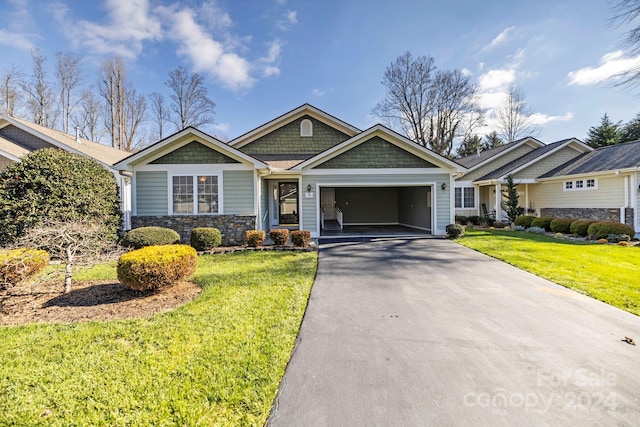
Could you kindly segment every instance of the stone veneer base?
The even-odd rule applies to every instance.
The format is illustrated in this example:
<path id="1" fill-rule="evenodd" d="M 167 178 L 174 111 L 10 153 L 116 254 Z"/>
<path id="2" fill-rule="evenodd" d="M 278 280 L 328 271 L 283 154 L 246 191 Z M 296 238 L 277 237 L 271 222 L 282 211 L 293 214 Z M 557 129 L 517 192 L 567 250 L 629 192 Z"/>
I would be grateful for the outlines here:
<path id="1" fill-rule="evenodd" d="M 625 217 L 624 219 L 620 217 L 620 208 L 541 208 L 540 213 L 542 217 L 566 218 L 575 219 L 589 219 L 601 221 L 611 221 L 622 222 L 633 227 L 634 208 L 625 208 Z"/>

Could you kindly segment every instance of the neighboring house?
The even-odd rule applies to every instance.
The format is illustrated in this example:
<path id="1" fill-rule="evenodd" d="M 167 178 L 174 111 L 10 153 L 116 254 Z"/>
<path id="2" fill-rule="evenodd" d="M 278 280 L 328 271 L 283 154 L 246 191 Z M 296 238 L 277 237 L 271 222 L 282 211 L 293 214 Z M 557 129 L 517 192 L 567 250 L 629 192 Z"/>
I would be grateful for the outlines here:
<path id="1" fill-rule="evenodd" d="M 20 119 L 0 114 L 0 170 L 4 169 L 11 163 L 19 160 L 27 153 L 43 148 L 56 148 L 93 158 L 114 174 L 117 182 L 120 187 L 123 213 L 130 210 L 130 181 L 128 177 L 120 174 L 118 170 L 112 166 L 132 153 L 127 152 L 51 129 Z M 129 227 L 128 218 L 125 216 L 125 226 Z"/>
<path id="2" fill-rule="evenodd" d="M 456 215 L 489 215 L 501 220 L 506 217 L 501 205 L 504 188 L 508 174 L 514 178 L 520 198 L 520 204 L 528 213 L 543 216 L 578 218 L 618 221 L 633 226 L 636 230 L 640 229 L 638 215 L 638 184 L 640 160 L 640 141 L 615 145 L 594 150 L 575 138 L 567 139 L 546 145 L 534 138 L 525 138 L 456 161 L 467 168 L 468 172 L 456 179 L 454 201 Z"/>
<path id="3" fill-rule="evenodd" d="M 330 227 L 356 225 L 401 225 L 440 235 L 444 234 L 446 225 L 453 222 L 453 185 L 455 176 L 466 171 L 464 167 L 417 144 L 381 125 L 362 131 L 312 106 L 305 104 L 237 138 L 226 144 L 194 128 L 187 128 L 117 163 L 115 167 L 132 176 L 132 227 L 158 225 L 175 228 L 185 240 L 190 230 L 197 226 L 213 226 L 219 228 L 225 238 L 225 244 L 243 243 L 245 231 L 249 229 L 268 229 L 281 227 L 309 230 L 313 237 L 319 237 Z"/>

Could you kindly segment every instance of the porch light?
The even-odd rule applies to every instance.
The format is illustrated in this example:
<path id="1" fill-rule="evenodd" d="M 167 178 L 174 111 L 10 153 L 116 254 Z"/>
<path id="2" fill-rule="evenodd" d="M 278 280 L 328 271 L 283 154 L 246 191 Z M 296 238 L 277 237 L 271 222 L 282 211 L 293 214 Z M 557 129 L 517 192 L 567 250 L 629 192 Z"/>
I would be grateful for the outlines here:
<path id="1" fill-rule="evenodd" d="M 312 187 L 309 183 L 307 186 L 307 192 L 311 192 L 312 188 Z"/>
<path id="2" fill-rule="evenodd" d="M 446 190 L 447 184 L 443 182 L 441 185 L 441 188 L 443 191 Z"/>

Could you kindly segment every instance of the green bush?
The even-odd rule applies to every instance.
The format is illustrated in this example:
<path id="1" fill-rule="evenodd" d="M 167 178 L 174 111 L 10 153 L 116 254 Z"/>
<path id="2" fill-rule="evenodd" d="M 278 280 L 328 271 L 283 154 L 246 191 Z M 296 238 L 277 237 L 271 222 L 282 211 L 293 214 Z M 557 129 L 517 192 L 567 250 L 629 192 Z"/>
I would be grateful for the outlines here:
<path id="1" fill-rule="evenodd" d="M 128 252 L 122 255 L 118 260 L 117 269 L 118 280 L 123 284 L 134 290 L 142 291 L 158 289 L 172 284 L 180 280 L 185 279 L 194 274 L 197 263 L 197 253 L 194 248 L 188 245 L 164 245 L 162 246 L 150 246 Z"/>
<path id="2" fill-rule="evenodd" d="M 575 221 L 573 219 L 563 218 L 556 218 L 551 221 L 550 226 L 552 232 L 558 233 L 570 233 L 571 224 Z"/>
<path id="3" fill-rule="evenodd" d="M 613 234 L 626 234 L 630 236 L 634 236 L 635 232 L 633 228 L 627 225 L 618 222 L 608 221 L 604 221 L 600 222 L 595 222 L 588 226 L 588 236 L 592 239 L 596 239 L 607 238 L 608 235 Z"/>
<path id="4" fill-rule="evenodd" d="M 138 249 L 149 246 L 168 245 L 179 243 L 180 239 L 180 235 L 174 230 L 167 228 L 152 226 L 150 227 L 142 227 L 130 230 L 123 237 L 121 241 L 121 245 L 128 248 Z"/>
<path id="5" fill-rule="evenodd" d="M 606 238 L 610 243 L 629 242 L 631 239 L 630 235 L 624 234 L 609 234 Z"/>
<path id="6" fill-rule="evenodd" d="M 118 186 L 112 173 L 96 161 L 85 156 L 54 148 L 38 149 L 27 154 L 18 162 L 11 163 L 0 174 L 0 245 L 5 245 L 13 242 L 31 228 L 49 221 L 67 222 L 74 221 L 91 221 L 104 225 L 108 238 L 116 242 L 122 219 Z"/>
<path id="7" fill-rule="evenodd" d="M 493 218 L 489 216 L 483 216 L 479 218 L 480 224 L 481 225 L 483 225 L 491 227 L 495 225 L 496 221 L 495 218 Z"/>
<path id="8" fill-rule="evenodd" d="M 464 236 L 464 234 L 465 230 L 463 226 L 459 224 L 450 224 L 446 226 L 445 230 L 448 238 L 453 239 L 459 238 Z"/>
<path id="9" fill-rule="evenodd" d="M 49 256 L 46 251 L 33 249 L 17 248 L 19 249 L 6 250 L 0 251 L 0 289 L 6 289 L 15 285 L 21 281 L 29 278 L 43 271 L 49 262 Z"/>
<path id="10" fill-rule="evenodd" d="M 473 225 L 478 226 L 476 225 L 480 225 L 481 221 L 482 218 L 480 216 L 476 215 L 472 215 L 467 218 L 468 222 L 469 222 Z"/>
<path id="11" fill-rule="evenodd" d="M 535 216 L 523 215 L 517 217 L 514 222 L 515 225 L 521 226 L 525 228 L 529 228 L 531 226 L 531 222 L 536 218 Z"/>
<path id="12" fill-rule="evenodd" d="M 274 244 L 274 245 L 281 246 L 286 245 L 289 237 L 289 230 L 287 229 L 272 229 L 269 231 L 269 235 Z"/>
<path id="13" fill-rule="evenodd" d="M 297 247 L 308 247 L 311 239 L 310 231 L 306 230 L 293 230 L 290 234 L 292 243 Z"/>
<path id="14" fill-rule="evenodd" d="M 196 251 L 207 251 L 212 249 L 221 245 L 222 241 L 222 235 L 218 228 L 198 227 L 192 230 L 190 237 L 190 245 L 196 249 Z"/>
<path id="15" fill-rule="evenodd" d="M 531 227 L 537 227 L 542 228 L 549 232 L 551 231 L 551 222 L 552 222 L 554 218 L 550 217 L 536 217 L 531 221 L 530 226 Z"/>
<path id="16" fill-rule="evenodd" d="M 588 236 L 588 227 L 598 221 L 592 220 L 577 220 L 572 222 L 570 228 L 570 233 L 575 234 L 579 236 L 584 237 Z"/>
<path id="17" fill-rule="evenodd" d="M 468 216 L 456 215 L 455 218 L 455 222 L 464 225 L 466 225 L 469 221 L 467 217 Z"/>
<path id="18" fill-rule="evenodd" d="M 247 230 L 245 234 L 247 245 L 251 247 L 257 247 L 262 245 L 265 239 L 265 232 L 261 230 Z"/>

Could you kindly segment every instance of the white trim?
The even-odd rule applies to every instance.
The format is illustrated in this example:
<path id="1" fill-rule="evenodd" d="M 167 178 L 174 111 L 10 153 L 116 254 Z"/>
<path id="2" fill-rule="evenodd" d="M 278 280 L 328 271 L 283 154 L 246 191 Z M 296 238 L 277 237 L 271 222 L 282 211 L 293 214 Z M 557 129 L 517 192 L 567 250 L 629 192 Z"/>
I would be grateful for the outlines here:
<path id="1" fill-rule="evenodd" d="M 303 222 L 304 216 L 302 210 L 302 196 L 301 196 L 305 191 L 306 193 L 306 189 L 303 189 L 302 184 L 302 176 L 299 176 L 298 179 L 298 204 L 297 208 L 298 212 L 298 229 L 300 230 L 304 230 Z"/>
<path id="2" fill-rule="evenodd" d="M 562 186 L 563 192 L 587 191 L 592 190 L 598 190 L 598 178 L 577 178 L 573 180 L 566 180 L 562 182 Z M 594 186 L 588 187 L 587 185 L 587 181 L 592 181 L 590 180 L 594 180 Z M 577 182 L 581 182 L 582 187 L 577 187 Z M 567 183 L 571 183 L 571 188 L 567 188 Z"/>
<path id="3" fill-rule="evenodd" d="M 535 179 L 539 182 L 544 182 L 563 181 L 579 179 L 587 177 L 598 176 L 608 176 L 610 175 L 617 176 L 624 173 L 631 173 L 636 171 L 636 168 L 627 168 L 623 169 L 616 169 L 586 173 L 574 174 Z"/>
<path id="4" fill-rule="evenodd" d="M 142 171 L 155 171 L 171 173 L 182 173 L 191 174 L 196 172 L 200 173 L 209 173 L 211 172 L 220 173 L 224 171 L 257 171 L 255 169 L 242 164 L 174 164 L 152 165 L 147 164 L 135 166 L 133 170 L 137 172 Z"/>
<path id="5" fill-rule="evenodd" d="M 450 174 L 450 172 L 441 168 L 379 168 L 375 169 L 305 169 L 301 171 L 295 171 L 305 176 L 344 175 L 362 175 L 366 174 L 375 175 L 387 175 L 410 174 L 430 175 L 437 174 Z"/>
<path id="6" fill-rule="evenodd" d="M 511 147 L 507 149 L 502 151 L 495 155 L 488 158 L 472 167 L 468 168 L 467 173 L 471 172 L 489 163 L 494 160 L 499 158 L 508 153 L 524 145 L 530 145 L 531 142 L 538 146 L 533 149 L 539 148 L 545 145 L 545 144 L 538 140 L 534 138 L 530 137 L 525 137 L 520 142 L 515 144 Z"/>
<path id="7" fill-rule="evenodd" d="M 15 161 L 19 161 L 21 158 L 11 154 L 3 150 L 0 150 L 0 155 L 10 160 Z M 31 151 L 25 150 L 25 155 L 29 153 Z"/>
<path id="8" fill-rule="evenodd" d="M 638 181 L 637 177 L 638 171 L 631 176 L 631 199 L 632 207 L 634 210 L 634 230 L 636 231 L 636 235 L 640 234 L 639 220 L 640 216 L 639 208 L 638 203 L 638 191 L 640 191 L 638 187 Z"/>
<path id="9" fill-rule="evenodd" d="M 306 138 L 307 137 L 313 137 L 313 122 L 309 119 L 306 118 L 300 121 L 300 137 Z"/>
<path id="10" fill-rule="evenodd" d="M 209 216 L 224 215 L 224 205 L 223 196 L 224 190 L 223 181 L 223 177 L 221 173 L 219 174 L 205 172 L 203 173 L 192 173 L 184 174 L 178 173 L 168 174 L 167 186 L 168 211 L 167 210 L 169 216 Z M 200 213 L 196 212 L 198 207 L 197 196 L 197 180 L 198 176 L 213 176 L 217 177 L 217 183 L 218 189 L 217 198 L 218 212 L 212 213 Z M 173 212 L 173 176 L 191 176 L 193 179 L 193 200 L 194 200 L 192 213 L 179 213 L 177 214 Z"/>
<path id="11" fill-rule="evenodd" d="M 476 209 L 478 206 L 478 187 L 472 185 L 464 186 L 460 186 L 456 185 L 453 190 L 454 210 L 467 210 Z M 465 206 L 464 201 L 465 197 L 464 193 L 466 192 L 464 190 L 469 188 L 474 190 L 474 206 Z M 462 207 L 455 207 L 455 189 L 461 189 L 461 201 Z"/>

